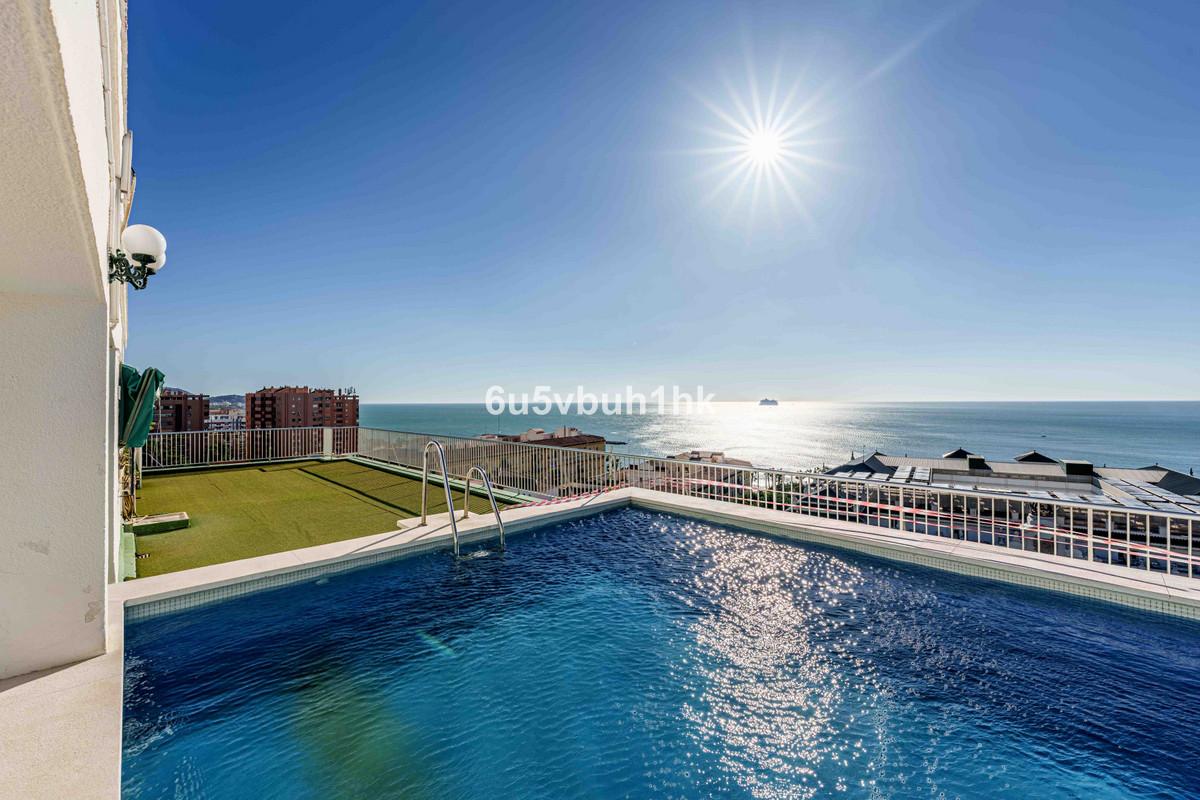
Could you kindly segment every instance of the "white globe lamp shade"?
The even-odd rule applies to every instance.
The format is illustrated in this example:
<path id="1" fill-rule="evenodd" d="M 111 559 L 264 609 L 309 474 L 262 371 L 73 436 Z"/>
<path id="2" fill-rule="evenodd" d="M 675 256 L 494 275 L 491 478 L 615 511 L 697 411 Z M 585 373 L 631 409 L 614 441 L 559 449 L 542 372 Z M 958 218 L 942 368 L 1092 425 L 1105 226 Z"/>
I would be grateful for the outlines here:
<path id="1" fill-rule="evenodd" d="M 150 272 L 157 272 L 165 265 L 166 255 L 166 239 L 157 229 L 146 225 L 136 224 L 126 227 L 121 237 L 122 248 L 129 259 L 140 264 L 144 264 Z M 150 263 L 145 264 L 151 259 Z"/>

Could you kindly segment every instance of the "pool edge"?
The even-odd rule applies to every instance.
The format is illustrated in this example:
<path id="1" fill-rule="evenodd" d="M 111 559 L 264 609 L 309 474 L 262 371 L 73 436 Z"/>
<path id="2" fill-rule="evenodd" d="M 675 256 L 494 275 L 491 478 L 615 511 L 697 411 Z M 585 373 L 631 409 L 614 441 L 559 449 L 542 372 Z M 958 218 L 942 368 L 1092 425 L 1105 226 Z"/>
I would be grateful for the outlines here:
<path id="1" fill-rule="evenodd" d="M 1190 588 L 1159 573 L 1141 573 L 1122 568 L 1004 549 L 991 546 L 852 523 L 818 520 L 783 511 L 737 506 L 723 502 L 634 489 L 632 505 L 650 510 L 657 510 L 788 539 L 812 543 L 945 571 L 1101 601 L 1167 616 L 1200 621 L 1200 588 Z"/>

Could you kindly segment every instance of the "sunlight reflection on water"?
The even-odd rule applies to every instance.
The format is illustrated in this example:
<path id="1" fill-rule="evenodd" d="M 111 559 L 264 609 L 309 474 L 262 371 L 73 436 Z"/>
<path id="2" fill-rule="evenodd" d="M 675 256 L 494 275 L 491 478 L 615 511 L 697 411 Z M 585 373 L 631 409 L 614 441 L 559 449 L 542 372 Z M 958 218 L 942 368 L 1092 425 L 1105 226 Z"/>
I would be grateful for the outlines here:
<path id="1" fill-rule="evenodd" d="M 623 452 L 669 455 L 692 449 L 719 450 L 762 466 L 801 468 L 844 463 L 851 453 L 878 449 L 893 455 L 937 456 L 961 446 L 991 458 L 1006 459 L 1034 448 L 1061 458 L 1083 458 L 1099 464 L 1134 466 L 1157 463 L 1183 470 L 1200 465 L 1200 403 L 890 403 L 785 402 L 766 408 L 754 402 L 716 402 L 708 413 L 680 415 L 656 414 L 612 416 L 561 414 L 492 417 L 482 405 L 406 405 L 368 404 L 361 407 L 364 426 L 471 436 L 487 432 L 519 433 L 533 426 L 550 430 L 567 424 L 626 444 L 613 448 Z"/>
<path id="2" fill-rule="evenodd" d="M 835 576 L 809 552 L 789 547 L 768 547 L 748 537 L 741 542 L 710 542 L 700 535 L 689 540 L 693 556 L 700 550 L 710 550 L 712 556 L 693 579 L 693 588 L 719 610 L 686 624 L 707 668 L 695 674 L 681 673 L 677 678 L 695 692 L 696 699 L 682 710 L 698 748 L 721 748 L 721 762 L 746 790 L 761 798 L 812 798 L 832 789 L 845 789 L 846 774 L 857 771 L 866 750 L 851 729 L 872 712 L 875 700 L 861 690 L 870 683 L 869 669 L 859 661 L 855 674 L 836 668 L 826 645 L 843 623 L 831 613 L 843 595 L 853 596 L 861 577 L 856 569 L 843 563 Z M 835 765 L 839 786 L 826 786 L 821 776 L 822 765 Z M 856 698 L 858 711 L 845 716 L 840 713 L 852 693 Z M 806 590 L 814 584 L 821 587 L 815 594 Z"/>

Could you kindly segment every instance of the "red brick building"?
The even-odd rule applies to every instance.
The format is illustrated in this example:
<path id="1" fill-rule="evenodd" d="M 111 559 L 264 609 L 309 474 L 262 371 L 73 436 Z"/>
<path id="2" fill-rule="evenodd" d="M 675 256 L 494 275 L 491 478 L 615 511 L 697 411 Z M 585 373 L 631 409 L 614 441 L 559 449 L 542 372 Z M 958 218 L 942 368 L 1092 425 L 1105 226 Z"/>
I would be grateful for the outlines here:
<path id="1" fill-rule="evenodd" d="M 280 387 L 265 387 L 260 391 L 245 394 L 245 425 L 247 429 L 302 427 L 332 427 L 357 426 L 359 413 L 359 397 L 352 390 L 314 389 L 307 387 L 284 386 Z"/>
<path id="2" fill-rule="evenodd" d="M 209 396 L 202 394 L 192 394 L 180 389 L 172 388 L 164 388 L 159 395 L 155 410 L 155 431 L 162 432 L 200 431 L 205 429 L 205 422 L 209 414 L 210 406 Z"/>

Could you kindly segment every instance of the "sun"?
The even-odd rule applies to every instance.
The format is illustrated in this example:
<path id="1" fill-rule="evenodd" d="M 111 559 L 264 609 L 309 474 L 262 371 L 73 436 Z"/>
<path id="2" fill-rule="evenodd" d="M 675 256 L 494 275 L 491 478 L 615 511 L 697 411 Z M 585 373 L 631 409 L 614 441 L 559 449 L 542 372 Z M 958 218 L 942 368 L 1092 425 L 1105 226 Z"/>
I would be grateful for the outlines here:
<path id="1" fill-rule="evenodd" d="M 780 158 L 782 154 L 782 148 L 779 133 L 772 129 L 764 129 L 753 132 L 745 138 L 744 150 L 746 158 L 758 166 L 769 166 L 775 164 Z"/>
<path id="2" fill-rule="evenodd" d="M 752 223 L 758 211 L 769 211 L 780 223 L 788 213 L 801 217 L 811 231 L 814 225 L 805 200 L 812 202 L 820 184 L 820 171 L 837 165 L 825 159 L 824 152 L 833 140 L 819 134 L 831 117 L 823 102 L 825 91 L 806 86 L 800 76 L 788 78 L 780 62 L 766 80 L 761 79 L 752 59 L 747 57 L 745 80 L 739 87 L 727 78 L 723 78 L 724 98 L 716 100 L 692 88 L 691 93 L 704 107 L 708 119 L 696 127 L 707 141 L 706 146 L 686 150 L 711 163 L 700 175 L 701 179 L 712 184 L 705 200 L 728 203 L 727 217 L 740 208 L 747 212 L 745 220 Z"/>

